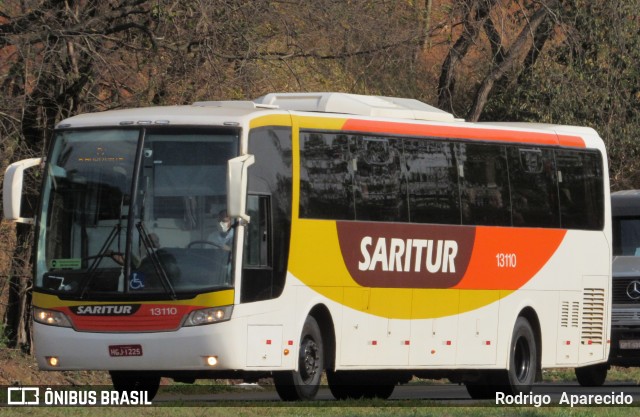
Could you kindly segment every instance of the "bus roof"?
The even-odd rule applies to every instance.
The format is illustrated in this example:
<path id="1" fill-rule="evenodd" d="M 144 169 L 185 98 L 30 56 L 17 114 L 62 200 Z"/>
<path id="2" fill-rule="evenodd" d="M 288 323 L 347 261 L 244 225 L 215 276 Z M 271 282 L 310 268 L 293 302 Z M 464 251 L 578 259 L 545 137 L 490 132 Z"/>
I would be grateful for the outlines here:
<path id="1" fill-rule="evenodd" d="M 540 144 L 604 148 L 594 129 L 584 127 L 530 123 L 468 123 L 446 112 L 414 99 L 341 93 L 319 92 L 315 93 L 270 93 L 251 101 L 208 101 L 196 102 L 191 105 L 135 108 L 83 114 L 63 120 L 57 127 L 66 128 L 146 125 L 240 126 L 252 118 L 270 114 L 296 114 L 346 118 L 355 123 L 345 124 L 345 130 L 371 130 L 379 133 L 423 134 L 446 137 L 450 134 L 463 133 L 462 138 L 488 140 L 490 135 L 509 136 L 510 141 L 520 141 L 528 132 L 545 138 Z M 454 131 L 437 133 L 423 130 L 429 121 L 437 125 L 455 127 Z M 537 143 L 537 140 L 522 140 L 527 143 Z M 372 128 L 372 123 L 382 122 Z"/>
<path id="2" fill-rule="evenodd" d="M 189 106 L 164 106 L 114 110 L 96 113 L 84 114 L 65 119 L 57 127 L 79 127 L 148 124 L 167 124 L 216 125 L 228 122 L 238 122 L 243 117 L 266 111 L 292 111 L 376 117 L 394 119 L 451 122 L 460 121 L 451 114 L 414 99 L 391 97 L 361 95 L 341 93 L 321 93 L 271 93 L 252 101 L 206 101 L 196 102 Z"/>

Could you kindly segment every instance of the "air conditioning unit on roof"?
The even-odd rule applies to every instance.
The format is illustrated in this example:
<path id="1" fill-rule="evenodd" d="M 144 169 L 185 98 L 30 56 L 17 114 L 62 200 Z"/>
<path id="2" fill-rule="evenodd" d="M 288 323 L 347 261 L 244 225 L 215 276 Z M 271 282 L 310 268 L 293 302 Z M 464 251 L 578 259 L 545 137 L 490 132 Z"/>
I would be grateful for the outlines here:
<path id="1" fill-rule="evenodd" d="M 384 117 L 406 119 L 450 122 L 456 120 L 453 115 L 417 100 L 413 99 L 379 96 L 372 96 L 341 93 L 322 92 L 320 93 L 271 93 L 254 100 L 255 103 L 277 107 L 284 110 L 333 113 L 349 114 L 376 117 Z"/>

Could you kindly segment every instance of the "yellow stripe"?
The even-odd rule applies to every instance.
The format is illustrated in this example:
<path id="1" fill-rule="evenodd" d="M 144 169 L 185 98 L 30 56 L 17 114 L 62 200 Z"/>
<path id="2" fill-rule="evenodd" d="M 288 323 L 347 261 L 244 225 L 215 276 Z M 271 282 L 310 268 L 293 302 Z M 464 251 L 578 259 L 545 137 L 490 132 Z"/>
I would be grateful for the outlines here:
<path id="1" fill-rule="evenodd" d="M 60 300 L 57 296 L 35 292 L 33 294 L 33 305 L 42 308 L 52 308 L 69 307 L 81 305 L 103 305 L 107 304 L 111 305 L 124 304 L 148 304 L 155 305 L 159 304 L 166 305 L 186 305 L 191 306 L 214 307 L 229 305 L 233 304 L 234 300 L 234 289 L 201 294 L 191 299 L 182 300 L 144 301 L 127 301 L 107 302 L 85 301 L 76 301 Z"/>
<path id="2" fill-rule="evenodd" d="M 359 311 L 383 317 L 402 319 L 419 319 L 444 317 L 471 311 L 498 301 L 513 292 L 501 290 L 419 289 L 411 288 L 363 288 L 352 279 L 342 257 L 335 221 L 296 219 L 294 223 L 291 243 L 289 268 L 292 274 L 319 293 L 332 300 Z M 344 292 L 337 291 L 338 288 L 344 288 Z"/>
<path id="3" fill-rule="evenodd" d="M 252 129 L 267 126 L 291 126 L 292 121 L 290 114 L 271 114 L 262 116 L 255 118 L 250 121 L 250 129 Z"/>

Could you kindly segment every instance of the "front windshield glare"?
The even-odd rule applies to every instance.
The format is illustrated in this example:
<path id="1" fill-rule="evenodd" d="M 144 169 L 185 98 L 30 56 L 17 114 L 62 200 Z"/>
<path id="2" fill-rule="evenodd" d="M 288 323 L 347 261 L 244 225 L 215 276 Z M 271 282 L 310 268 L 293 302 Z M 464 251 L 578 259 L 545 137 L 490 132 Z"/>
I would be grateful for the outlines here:
<path id="1" fill-rule="evenodd" d="M 234 234 L 224 211 L 226 200 L 226 162 L 237 154 L 237 135 L 232 132 L 216 132 L 175 128 L 170 130 L 90 130 L 58 132 L 55 138 L 43 194 L 43 210 L 39 237 L 36 287 L 81 298 L 119 294 L 139 295 L 160 293 L 175 297 L 179 293 L 191 293 L 231 285 L 231 258 Z M 136 166 L 138 143 L 142 140 L 140 163 Z M 132 187 L 135 177 L 139 181 Z"/>

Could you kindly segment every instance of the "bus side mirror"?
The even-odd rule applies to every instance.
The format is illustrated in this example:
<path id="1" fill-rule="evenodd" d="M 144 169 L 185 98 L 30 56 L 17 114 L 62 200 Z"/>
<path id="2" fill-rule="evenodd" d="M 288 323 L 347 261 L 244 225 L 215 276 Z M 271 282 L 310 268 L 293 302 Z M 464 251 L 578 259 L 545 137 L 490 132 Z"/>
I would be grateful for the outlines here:
<path id="1" fill-rule="evenodd" d="M 34 218 L 29 218 L 21 217 L 21 207 L 23 191 L 23 186 L 24 170 L 43 163 L 43 158 L 31 158 L 16 162 L 10 165 L 5 172 L 3 187 L 3 200 L 4 218 L 10 221 L 14 222 L 32 224 L 34 223 Z"/>
<path id="2" fill-rule="evenodd" d="M 228 161 L 227 183 L 227 213 L 230 218 L 239 218 L 248 223 L 251 219 L 246 212 L 247 196 L 248 169 L 255 161 L 254 155 L 247 154 L 234 158 Z"/>

